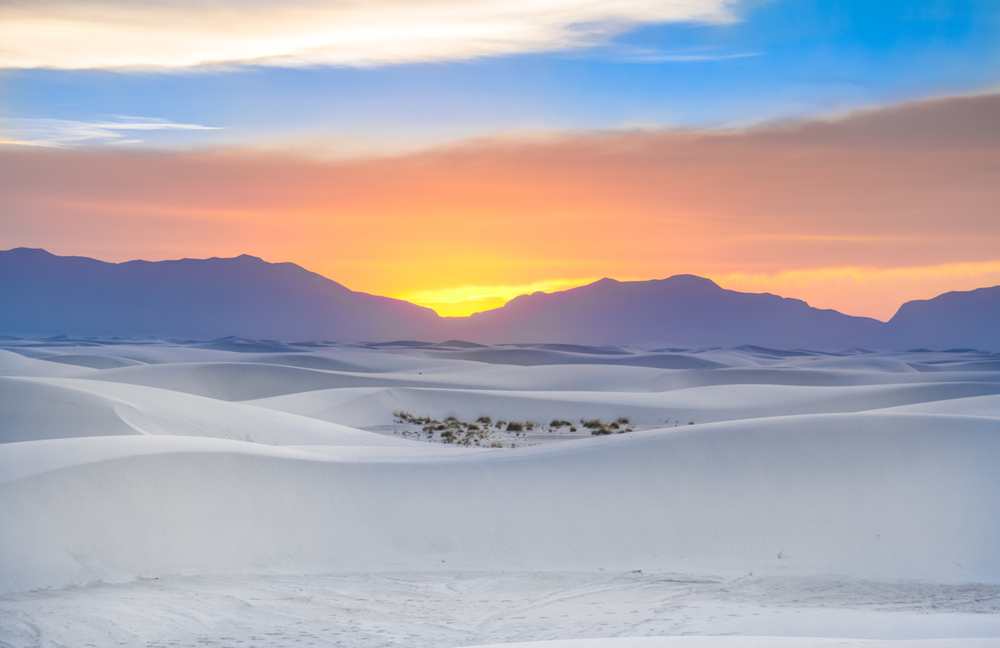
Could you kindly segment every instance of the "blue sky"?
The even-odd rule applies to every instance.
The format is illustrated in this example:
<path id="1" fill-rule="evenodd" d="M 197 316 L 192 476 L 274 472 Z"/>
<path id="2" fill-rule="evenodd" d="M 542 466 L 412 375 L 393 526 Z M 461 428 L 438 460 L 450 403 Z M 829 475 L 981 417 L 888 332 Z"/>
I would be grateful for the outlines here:
<path id="1" fill-rule="evenodd" d="M 993 91 L 1000 85 L 1000 3 L 995 0 L 778 0 L 737 3 L 731 23 L 691 21 L 636 25 L 601 45 L 568 50 L 491 56 L 470 59 L 355 67 L 316 65 L 301 67 L 230 65 L 226 69 L 176 68 L 160 71 L 27 69 L 7 70 L 2 75 L 2 113 L 7 131 L 73 127 L 38 120 L 117 124 L 136 118 L 153 125 L 141 131 L 111 131 L 121 137 L 95 137 L 82 142 L 91 146 L 133 139 L 131 146 L 198 147 L 225 145 L 280 145 L 291 140 L 356 153 L 523 131 L 555 131 L 649 127 L 726 127 L 770 120 L 831 114 L 850 109 L 926 97 Z M 219 129 L 156 129 L 156 123 L 209 126 Z"/>

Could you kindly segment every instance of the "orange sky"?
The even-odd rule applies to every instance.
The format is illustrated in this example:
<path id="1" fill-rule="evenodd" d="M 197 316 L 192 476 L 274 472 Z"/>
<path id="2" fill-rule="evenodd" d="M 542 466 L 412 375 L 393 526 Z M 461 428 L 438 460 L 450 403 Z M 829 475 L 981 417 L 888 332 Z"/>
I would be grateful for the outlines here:
<path id="1" fill-rule="evenodd" d="M 499 305 L 520 291 L 560 289 L 601 278 L 651 279 L 684 272 L 706 276 L 731 289 L 774 292 L 852 314 L 888 318 L 903 301 L 953 290 L 1000 284 L 1000 180 L 1000 99 L 995 95 L 906 105 L 823 123 L 737 133 L 632 132 L 480 141 L 394 158 L 324 161 L 303 154 L 237 150 L 191 153 L 121 153 L 8 149 L 0 151 L 0 248 L 27 246 L 115 261 L 252 254 L 270 261 L 293 261 L 357 290 L 417 300 L 446 314 L 461 314 Z"/>

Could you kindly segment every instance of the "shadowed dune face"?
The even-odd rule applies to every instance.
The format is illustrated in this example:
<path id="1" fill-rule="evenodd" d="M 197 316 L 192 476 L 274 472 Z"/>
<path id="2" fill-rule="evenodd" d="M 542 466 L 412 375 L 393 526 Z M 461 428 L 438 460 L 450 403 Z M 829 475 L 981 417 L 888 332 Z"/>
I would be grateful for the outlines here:
<path id="1" fill-rule="evenodd" d="M 833 575 L 856 578 L 1000 582 L 999 480 L 994 469 L 1000 458 L 1000 359 L 980 352 L 925 353 L 785 352 L 760 347 L 655 351 L 557 346 L 299 345 L 229 341 L 224 344 L 6 340 L 0 362 L 0 588 L 7 591 L 154 575 L 264 572 L 301 573 L 464 570 L 662 570 L 687 573 Z M 462 448 L 399 418 L 399 412 L 435 420 L 490 418 L 481 437 Z M 609 436 L 595 437 L 577 420 L 630 421 Z M 536 421 L 535 428 L 501 429 L 498 421 Z"/>

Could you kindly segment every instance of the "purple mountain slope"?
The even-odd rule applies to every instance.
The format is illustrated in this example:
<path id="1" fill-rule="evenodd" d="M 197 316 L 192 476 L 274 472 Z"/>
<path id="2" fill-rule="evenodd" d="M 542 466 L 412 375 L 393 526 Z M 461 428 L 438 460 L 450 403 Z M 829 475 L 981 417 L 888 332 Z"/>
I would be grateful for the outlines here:
<path id="1" fill-rule="evenodd" d="M 433 336 L 440 319 L 433 311 L 403 301 L 352 291 L 333 281 L 291 263 L 272 264 L 251 256 L 154 262 L 138 261 L 114 264 L 81 257 L 58 257 L 43 250 L 21 248 L 0 252 L 0 332 L 13 335 L 144 336 L 201 339 L 235 336 L 259 339 L 298 340 L 378 340 Z"/>
<path id="2" fill-rule="evenodd" d="M 801 300 L 726 290 L 709 280 L 686 274 L 653 281 L 621 282 L 609 279 L 566 291 L 518 296 L 504 307 L 465 318 L 439 318 L 433 311 L 403 301 L 356 292 L 292 263 L 269 263 L 252 256 L 155 262 L 138 261 L 116 264 L 79 257 L 59 257 L 42 250 L 21 248 L 0 252 L 0 334 L 36 336 L 66 335 L 211 339 L 229 336 L 290 341 L 321 340 L 383 342 L 408 339 L 435 342 L 457 338 L 476 343 L 538 343 L 687 348 L 753 345 L 781 349 L 841 350 L 853 347 L 887 350 L 916 348 L 1000 350 L 1000 287 L 943 295 L 934 299 L 905 303 L 889 323 L 813 308 Z"/>
<path id="3" fill-rule="evenodd" d="M 949 292 L 928 300 L 916 300 L 905 303 L 882 329 L 872 344 L 880 348 L 926 348 L 938 350 L 969 348 L 987 351 L 1000 351 L 1000 285 L 968 291 Z"/>
<path id="4" fill-rule="evenodd" d="M 744 293 L 723 289 L 710 280 L 690 275 L 680 275 L 661 280 L 624 282 L 607 279 L 585 286 L 552 294 L 538 293 L 517 297 L 502 308 L 470 316 L 456 334 L 463 338 L 487 343 L 554 341 L 576 344 L 597 345 L 610 344 L 649 347 L 691 347 L 755 345 L 782 349 L 803 348 L 818 350 L 840 350 L 856 346 L 876 335 L 883 323 L 873 319 L 848 316 L 835 311 L 812 308 L 805 302 L 773 295 Z"/>

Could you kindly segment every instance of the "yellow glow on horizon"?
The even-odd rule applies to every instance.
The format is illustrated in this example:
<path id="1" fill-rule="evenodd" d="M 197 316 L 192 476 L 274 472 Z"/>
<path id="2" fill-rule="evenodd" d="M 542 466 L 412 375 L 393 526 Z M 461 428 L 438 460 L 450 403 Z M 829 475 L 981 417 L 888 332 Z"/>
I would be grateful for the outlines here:
<path id="1" fill-rule="evenodd" d="M 501 307 L 516 296 L 538 292 L 549 292 L 565 290 L 595 282 L 598 278 L 586 278 L 582 279 L 555 279 L 539 281 L 528 284 L 512 285 L 469 285 L 433 290 L 415 291 L 394 296 L 418 305 L 433 309 L 440 315 L 446 317 L 464 317 L 474 313 Z"/>
<path id="2" fill-rule="evenodd" d="M 903 302 L 920 299 L 928 299 L 949 291 L 972 289 L 1000 284 L 1000 261 L 892 268 L 850 267 L 833 267 L 810 269 L 796 269 L 771 273 L 752 273 L 738 272 L 722 273 L 704 272 L 703 276 L 713 280 L 725 289 L 755 293 L 768 292 L 785 297 L 802 299 L 814 307 L 833 309 L 849 315 L 888 320 Z M 471 314 L 501 307 L 517 296 L 537 292 L 555 292 L 593 283 L 598 277 L 577 279 L 552 279 L 523 284 L 483 285 L 466 285 L 441 289 L 412 291 L 389 295 L 434 310 L 443 317 L 464 317 Z M 618 276 L 619 281 L 644 280 Z M 644 279 L 663 279 L 666 275 Z"/>
<path id="3" fill-rule="evenodd" d="M 761 273 L 743 273 L 711 274 L 707 276 L 725 288 L 745 292 L 770 292 L 781 296 L 801 299 L 818 308 L 831 308 L 846 314 L 888 320 L 903 302 L 921 299 L 929 299 L 949 291 L 962 291 L 1000 284 L 1000 261 L 889 268 L 845 267 L 788 270 L 771 274 Z"/>

